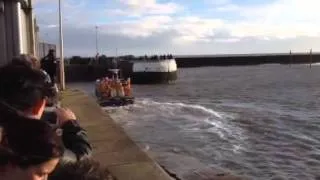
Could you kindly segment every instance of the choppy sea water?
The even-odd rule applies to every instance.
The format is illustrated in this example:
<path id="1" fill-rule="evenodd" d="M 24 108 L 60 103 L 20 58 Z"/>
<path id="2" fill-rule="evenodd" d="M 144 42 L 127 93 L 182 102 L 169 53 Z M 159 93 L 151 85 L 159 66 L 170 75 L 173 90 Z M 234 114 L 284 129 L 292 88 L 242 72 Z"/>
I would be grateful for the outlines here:
<path id="1" fill-rule="evenodd" d="M 315 65 L 310 69 L 308 65 L 263 65 L 259 66 L 213 67 L 179 69 L 179 79 L 175 84 L 165 85 L 133 85 L 135 95 L 137 99 L 135 105 L 119 108 L 105 108 L 110 114 L 138 144 L 161 164 L 182 177 L 187 176 L 190 171 L 204 169 L 210 167 L 217 168 L 253 179 L 315 179 L 320 176 L 320 66 Z M 72 84 L 72 86 L 81 88 L 89 93 L 93 93 L 93 84 Z"/>

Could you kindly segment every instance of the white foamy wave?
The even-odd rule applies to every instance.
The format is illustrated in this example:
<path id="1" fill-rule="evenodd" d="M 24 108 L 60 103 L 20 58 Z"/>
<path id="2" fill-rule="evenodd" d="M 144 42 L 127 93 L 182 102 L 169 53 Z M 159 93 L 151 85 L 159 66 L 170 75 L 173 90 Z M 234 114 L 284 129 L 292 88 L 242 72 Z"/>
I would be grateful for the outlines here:
<path id="1" fill-rule="evenodd" d="M 153 101 L 149 99 L 144 99 L 144 100 L 137 102 L 140 103 L 142 105 L 146 105 L 151 106 L 155 105 L 160 106 L 164 106 L 171 109 L 172 108 L 183 108 L 196 110 L 201 111 L 208 114 L 216 117 L 222 119 L 223 117 L 222 113 L 217 112 L 213 110 L 200 105 L 186 104 L 179 102 L 159 102 Z"/>
<path id="2" fill-rule="evenodd" d="M 237 139 L 244 139 L 241 131 L 239 128 L 231 126 L 227 121 L 233 119 L 232 115 L 220 112 L 215 111 L 209 108 L 199 105 L 190 104 L 186 104 L 179 102 L 158 102 L 148 99 L 144 99 L 140 102 L 140 106 L 152 108 L 156 110 L 156 111 L 161 110 L 167 110 L 167 115 L 179 116 L 180 117 L 187 120 L 187 119 L 192 121 L 187 123 L 183 125 L 183 128 L 188 130 L 195 131 L 200 131 L 202 126 L 204 123 L 209 124 L 213 126 L 212 128 L 208 129 L 208 131 L 215 133 L 221 138 L 226 140 L 230 137 L 237 137 Z M 168 113 L 168 109 L 169 110 L 175 113 Z M 163 111 L 159 111 L 159 113 L 164 113 Z M 159 109 L 155 108 L 156 105 Z"/>
<path id="3" fill-rule="evenodd" d="M 109 114 L 112 118 L 118 122 L 125 124 L 127 126 L 134 126 L 136 123 L 136 121 L 129 121 L 129 120 L 132 115 L 132 111 L 133 105 L 127 105 L 129 106 L 112 107 L 102 107 L 102 111 L 103 110 Z"/>
<path id="4" fill-rule="evenodd" d="M 222 139 L 229 141 L 236 141 L 232 144 L 235 144 L 234 151 L 239 151 L 238 147 L 242 141 L 243 133 L 236 127 L 230 124 L 233 118 L 233 115 L 216 111 L 207 107 L 196 104 L 188 104 L 180 102 L 161 102 L 155 101 L 149 98 L 145 98 L 141 99 L 137 99 L 133 105 L 121 107 L 112 107 L 104 108 L 112 117 L 126 128 L 129 129 L 135 129 L 141 127 L 155 128 L 161 131 L 161 128 L 167 129 L 166 125 L 176 128 L 175 131 L 186 132 L 193 132 L 197 133 L 206 131 L 207 132 L 215 134 Z M 156 126 L 161 123 L 161 127 Z M 165 130 L 166 133 L 171 133 Z M 132 132 L 133 134 L 138 132 Z"/>
<path id="5" fill-rule="evenodd" d="M 110 106 L 102 107 L 102 109 L 108 112 L 116 112 L 121 111 L 125 112 L 129 110 L 133 107 L 133 105 L 129 105 L 127 106 Z"/>
<path id="6" fill-rule="evenodd" d="M 320 63 L 312 63 L 311 66 L 320 66 Z M 306 66 L 310 66 L 310 64 L 305 64 Z"/>

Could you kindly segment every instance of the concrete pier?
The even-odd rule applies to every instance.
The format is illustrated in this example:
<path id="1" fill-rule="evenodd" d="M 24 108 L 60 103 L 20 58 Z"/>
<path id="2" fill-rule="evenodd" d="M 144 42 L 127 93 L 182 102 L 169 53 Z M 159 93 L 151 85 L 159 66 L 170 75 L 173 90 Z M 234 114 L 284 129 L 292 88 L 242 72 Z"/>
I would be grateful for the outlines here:
<path id="1" fill-rule="evenodd" d="M 62 93 L 62 105 L 68 107 L 74 111 L 81 124 L 88 132 L 89 140 L 93 147 L 93 158 L 108 168 L 113 175 L 120 180 L 168 180 L 172 179 L 167 173 L 144 152 L 127 136 L 123 129 L 119 126 L 109 117 L 107 113 L 104 113 L 96 103 L 93 98 L 88 97 L 85 93 L 77 90 L 67 90 Z"/>

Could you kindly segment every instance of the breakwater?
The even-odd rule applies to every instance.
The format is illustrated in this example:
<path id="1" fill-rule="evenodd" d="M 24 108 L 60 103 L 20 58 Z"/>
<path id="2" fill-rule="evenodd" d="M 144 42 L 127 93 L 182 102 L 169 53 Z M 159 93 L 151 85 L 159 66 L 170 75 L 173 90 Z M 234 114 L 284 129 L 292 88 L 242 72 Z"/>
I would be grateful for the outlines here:
<path id="1" fill-rule="evenodd" d="M 316 53 L 312 54 L 306 53 L 292 54 L 286 53 L 288 54 L 254 54 L 232 55 L 208 55 L 186 56 L 177 56 L 175 57 L 178 68 L 187 68 L 209 66 L 245 66 L 249 65 L 272 64 L 297 64 L 320 63 L 320 54 Z M 93 81 L 101 77 L 106 75 L 108 69 L 113 68 L 121 68 L 123 75 L 131 73 L 132 69 L 132 64 L 133 63 L 129 62 L 132 56 L 128 56 L 118 57 L 122 60 L 114 67 L 114 57 L 110 57 L 102 56 L 96 59 L 95 58 L 74 56 L 74 57 L 66 59 L 65 68 L 65 74 L 67 82 L 80 82 Z"/>
<path id="2" fill-rule="evenodd" d="M 204 56 L 206 55 L 190 56 L 176 56 L 176 60 L 178 67 L 182 68 L 190 67 L 213 66 L 224 66 L 247 65 L 271 64 L 294 64 L 313 63 L 320 62 L 320 54 L 312 54 L 306 53 L 292 54 L 286 53 L 288 54 L 249 54 L 227 55 L 210 55 Z"/>

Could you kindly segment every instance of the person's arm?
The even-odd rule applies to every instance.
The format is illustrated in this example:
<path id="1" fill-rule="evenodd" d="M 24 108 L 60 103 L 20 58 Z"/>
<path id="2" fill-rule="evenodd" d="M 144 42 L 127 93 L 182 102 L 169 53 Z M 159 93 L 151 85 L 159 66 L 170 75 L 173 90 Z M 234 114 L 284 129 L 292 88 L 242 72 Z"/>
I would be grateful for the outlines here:
<path id="1" fill-rule="evenodd" d="M 62 131 L 62 136 L 63 142 L 66 148 L 75 154 L 77 158 L 77 160 L 81 160 L 90 157 L 92 153 L 92 148 L 88 140 L 87 134 L 85 130 L 81 128 L 73 112 L 69 109 L 62 108 L 58 108 L 56 112 L 57 112 L 58 122 Z"/>
<path id="2" fill-rule="evenodd" d="M 57 118 L 56 112 L 52 111 L 45 111 L 40 119 L 47 122 L 55 129 L 57 133 L 63 133 L 63 131 L 59 126 Z M 77 155 L 67 148 L 65 148 L 64 153 L 61 160 L 61 163 L 70 163 L 68 162 L 74 163 L 78 161 Z"/>
<path id="3" fill-rule="evenodd" d="M 76 155 L 78 160 L 80 160 L 91 156 L 92 150 L 91 145 L 90 145 L 88 140 L 87 133 L 84 129 L 80 127 L 76 120 L 69 120 L 63 125 L 61 127 L 63 133 L 62 136 L 65 147 L 71 151 Z"/>
<path id="4" fill-rule="evenodd" d="M 39 70 L 44 74 L 46 83 L 47 83 L 51 84 L 52 82 L 52 81 L 49 75 L 45 70 L 41 69 Z"/>

